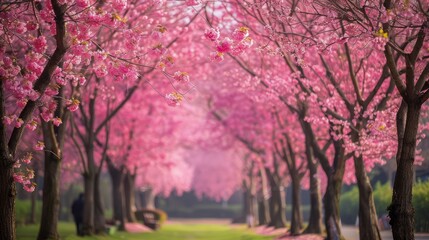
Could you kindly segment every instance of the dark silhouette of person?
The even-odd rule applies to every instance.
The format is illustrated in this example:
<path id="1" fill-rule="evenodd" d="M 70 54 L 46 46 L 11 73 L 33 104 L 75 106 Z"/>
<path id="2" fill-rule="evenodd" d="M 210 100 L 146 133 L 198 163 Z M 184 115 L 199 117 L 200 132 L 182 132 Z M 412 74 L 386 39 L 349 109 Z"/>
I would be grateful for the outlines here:
<path id="1" fill-rule="evenodd" d="M 73 201 L 72 206 L 72 212 L 76 226 L 77 235 L 79 236 L 83 236 L 83 225 L 84 205 L 84 194 L 82 193 L 80 193 L 78 198 Z"/>

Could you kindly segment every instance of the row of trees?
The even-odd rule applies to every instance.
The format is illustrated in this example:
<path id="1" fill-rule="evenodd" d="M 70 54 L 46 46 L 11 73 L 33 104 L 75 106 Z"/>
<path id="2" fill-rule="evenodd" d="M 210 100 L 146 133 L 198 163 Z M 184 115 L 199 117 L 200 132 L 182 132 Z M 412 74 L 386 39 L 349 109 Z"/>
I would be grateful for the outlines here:
<path id="1" fill-rule="evenodd" d="M 154 1 L 8 1 L 0 4 L 1 32 L 1 113 L 3 120 L 1 127 L 2 156 L 0 201 L 1 207 L 0 214 L 4 220 L 0 226 L 0 239 L 15 239 L 15 214 L 16 182 L 21 183 L 26 190 L 34 192 L 35 184 L 31 182 L 35 172 L 31 168 L 32 151 L 44 151 L 44 167 L 36 174 L 44 176 L 42 217 L 38 239 L 59 239 L 57 227 L 61 181 L 72 182 L 77 177 L 84 176 L 85 206 L 84 230 L 87 235 L 103 232 L 105 221 L 98 183 L 101 171 L 107 166 L 114 186 L 115 220 L 120 220 L 123 228 L 124 217 L 131 219 L 133 200 L 131 196 L 136 182 L 141 186 L 150 185 L 157 191 L 168 195 L 174 188 L 178 191 L 189 190 L 192 174 L 176 149 L 179 144 L 186 145 L 186 140 L 174 136 L 183 121 L 178 113 L 171 110 L 169 104 L 179 104 L 183 97 L 194 88 L 187 73 L 179 70 L 184 64 L 177 63 L 182 53 L 171 50 L 187 41 L 179 37 L 195 19 L 198 13 L 183 10 L 189 7 L 181 2 L 168 4 Z M 174 182 L 166 180 L 172 175 L 183 180 Z M 25 128 L 32 130 L 34 134 L 24 133 Z M 164 176 L 153 177 L 162 171 Z"/>
<path id="2" fill-rule="evenodd" d="M 427 41 L 428 7 L 424 1 L 288 1 L 239 1 L 221 4 L 224 8 L 222 18 L 209 19 L 210 25 L 219 26 L 231 19 L 247 27 L 258 47 L 242 56 L 237 56 L 232 50 L 227 52 L 232 57 L 223 63 L 221 69 L 215 69 L 212 75 L 228 89 L 223 88 L 215 93 L 208 91 L 210 103 L 208 108 L 214 118 L 235 138 L 261 159 L 262 166 L 272 166 L 273 173 L 279 170 L 275 159 L 283 159 L 287 167 L 291 186 L 299 186 L 304 174 L 309 174 L 308 182 L 317 177 L 318 165 L 326 177 L 323 201 L 324 205 L 324 220 L 329 240 L 341 238 L 339 199 L 343 180 L 356 181 L 359 187 L 359 222 L 361 239 L 380 239 L 371 187 L 367 173 L 375 165 L 396 157 L 398 168 L 389 213 L 395 239 L 414 239 L 413 208 L 411 204 L 412 174 L 417 142 L 423 127 L 419 128 L 421 108 L 427 99 L 428 63 Z M 299 233 L 299 214 L 293 214 L 291 233 Z M 316 186 L 318 182 L 314 180 L 307 185 Z M 272 191 L 271 199 L 276 195 Z"/>
<path id="3" fill-rule="evenodd" d="M 5 221 L 0 222 L 0 239 L 15 239 L 14 208 L 15 182 L 20 182 L 28 191 L 35 190 L 31 180 L 34 174 L 27 166 L 31 161 L 31 155 L 19 142 L 25 142 L 35 151 L 45 152 L 43 208 L 39 239 L 58 239 L 57 225 L 62 161 L 84 177 L 85 193 L 85 234 L 103 232 L 105 220 L 98 187 L 99 176 L 106 166 L 111 175 L 114 188 L 114 218 L 124 224 L 127 218 L 132 221 L 132 197 L 118 198 L 138 184 L 151 184 L 157 192 L 167 194 L 175 187 L 179 192 L 190 189 L 193 174 L 196 192 L 217 198 L 227 198 L 241 183 L 250 197 L 246 207 L 252 213 L 255 191 L 259 192 L 261 209 L 266 209 L 261 221 L 277 227 L 285 226 L 282 186 L 286 181 L 293 186 L 293 208 L 291 232 L 300 235 L 302 227 L 299 205 L 299 190 L 303 184 L 311 190 L 311 215 L 306 232 L 321 233 L 321 190 L 323 194 L 324 221 L 329 239 L 339 239 L 341 235 L 339 200 L 343 180 L 357 182 L 359 187 L 359 221 L 361 239 L 380 239 L 371 187 L 367 174 L 373 166 L 395 157 L 398 164 L 390 213 L 395 239 L 413 239 L 413 209 L 411 204 L 412 172 L 419 133 L 423 128 L 418 128 L 422 108 L 429 95 L 426 87 L 429 73 L 427 34 L 428 28 L 428 3 L 418 0 L 406 1 L 256 1 L 202 2 L 123 1 L 61 1 L 10 1 L 0 4 L 1 36 L 1 124 L 0 214 Z M 210 164 L 195 160 L 200 169 L 194 173 L 182 150 L 200 146 L 227 149 L 235 148 L 230 160 L 246 162 L 225 164 L 231 170 L 222 188 L 214 187 L 219 181 L 206 177 L 226 173 L 220 168 L 207 168 Z M 200 94 L 195 105 L 168 109 L 194 97 L 194 86 L 189 77 L 193 78 Z M 233 175 L 245 166 L 241 179 Z M 24 134 L 24 129 L 35 130 L 34 134 Z"/>

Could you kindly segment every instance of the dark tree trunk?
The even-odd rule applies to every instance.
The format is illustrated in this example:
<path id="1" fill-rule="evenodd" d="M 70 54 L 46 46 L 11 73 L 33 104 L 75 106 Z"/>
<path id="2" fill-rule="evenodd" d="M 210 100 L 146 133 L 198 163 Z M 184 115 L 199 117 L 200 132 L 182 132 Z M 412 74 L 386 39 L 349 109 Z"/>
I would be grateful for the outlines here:
<path id="1" fill-rule="evenodd" d="M 102 201 L 100 189 L 100 172 L 97 172 L 96 176 L 95 174 L 94 189 L 94 225 L 95 233 L 97 234 L 101 234 L 105 233 L 105 220 L 103 203 Z"/>
<path id="2" fill-rule="evenodd" d="M 323 198 L 324 208 L 324 219 L 327 235 L 327 240 L 335 240 L 342 239 L 340 221 L 340 214 L 339 203 L 345 168 L 345 152 L 343 140 L 336 140 L 332 139 L 334 147 L 334 159 L 332 165 L 330 164 L 326 155 L 323 150 L 319 147 L 314 133 L 310 124 L 304 120 L 306 111 L 305 105 L 299 117 L 302 128 L 307 140 L 311 143 L 312 149 L 314 154 L 318 159 L 327 177 L 327 186 L 325 194 Z"/>
<path id="3" fill-rule="evenodd" d="M 270 208 L 270 220 L 269 226 L 277 228 L 282 228 L 286 227 L 286 208 L 285 193 L 282 186 L 280 185 L 280 181 L 279 177 L 274 175 L 267 167 L 266 169 L 267 177 L 270 185 L 271 195 L 269 202 Z"/>
<path id="4" fill-rule="evenodd" d="M 269 222 L 269 208 L 265 199 L 259 199 L 258 204 L 258 220 L 259 224 L 257 225 L 267 225 Z"/>
<path id="5" fill-rule="evenodd" d="M 353 157 L 355 168 L 355 174 L 359 191 L 359 210 L 358 214 L 359 220 L 359 230 L 360 239 L 377 240 L 381 240 L 381 237 L 378 224 L 378 219 L 375 206 L 372 187 L 368 176 L 365 167 L 362 155 L 358 156 Z M 361 126 L 366 125 L 366 121 L 362 121 L 364 122 L 357 123 L 355 127 L 357 130 L 352 133 L 351 136 L 352 141 L 356 144 L 361 143 L 359 133 L 362 128 Z"/>
<path id="6" fill-rule="evenodd" d="M 341 141 L 334 141 L 335 156 L 334 157 L 333 168 L 324 169 L 328 179 L 327 185 L 327 189 L 323 199 L 325 211 L 325 224 L 327 231 L 327 240 L 335 240 L 344 238 L 341 233 L 341 224 L 339 203 L 345 168 L 345 155 L 344 143 Z"/>
<path id="7" fill-rule="evenodd" d="M 125 176 L 124 182 L 124 186 L 125 206 L 125 214 L 128 221 L 129 222 L 136 222 L 135 213 L 136 208 L 135 201 L 135 181 L 136 175 L 132 175 L 131 173 L 127 172 Z"/>
<path id="8" fill-rule="evenodd" d="M 268 225 L 270 221 L 269 202 L 268 193 L 267 178 L 264 167 L 261 167 L 259 173 L 260 171 L 261 185 L 261 190 L 257 193 L 259 193 L 258 202 L 258 207 L 259 225 Z"/>
<path id="9" fill-rule="evenodd" d="M 314 162 L 312 148 L 311 150 L 310 144 L 306 136 L 306 145 L 307 167 L 309 169 L 310 187 L 310 215 L 307 228 L 304 231 L 304 233 L 309 233 L 322 234 L 322 210 L 321 197 L 319 181 L 317 176 L 317 172 L 318 164 Z"/>
<path id="10" fill-rule="evenodd" d="M 124 193 L 123 189 L 124 183 L 123 185 L 124 177 L 124 172 L 122 168 L 120 169 L 117 168 L 112 164 L 108 161 L 107 162 L 108 170 L 111 178 L 112 186 L 112 190 L 113 212 L 113 220 L 115 221 L 119 221 L 119 225 L 118 230 L 123 231 L 125 230 L 125 225 L 124 208 L 125 210 L 123 199 Z"/>
<path id="11" fill-rule="evenodd" d="M 248 206 L 249 202 L 247 201 L 248 197 L 248 192 L 247 185 L 243 179 L 242 188 L 242 204 L 241 215 L 232 222 L 237 223 L 246 223 L 246 219 Z"/>
<path id="12" fill-rule="evenodd" d="M 366 173 L 364 163 L 361 155 L 358 157 L 354 157 L 355 171 L 355 177 L 356 175 L 359 191 L 359 230 L 360 239 L 377 240 L 381 240 L 381 236 L 379 231 L 377 214 L 373 197 L 373 193 L 370 181 Z"/>
<path id="13" fill-rule="evenodd" d="M 84 235 L 93 235 L 94 233 L 94 186 L 95 178 L 94 174 L 90 173 L 86 172 L 88 173 L 84 173 L 84 210 L 83 229 Z"/>
<path id="14" fill-rule="evenodd" d="M 59 239 L 59 234 L 57 229 L 59 213 L 60 201 L 60 182 L 61 159 L 58 158 L 58 155 L 54 154 L 52 146 L 52 142 L 50 141 L 49 137 L 45 137 L 45 143 L 49 150 L 50 151 L 45 151 L 44 176 L 43 193 L 43 197 L 41 222 L 38 236 L 37 240 L 50 239 Z"/>
<path id="15" fill-rule="evenodd" d="M 389 207 L 390 224 L 392 225 L 392 232 L 395 240 L 414 240 L 414 208 L 412 205 L 412 198 L 413 176 L 414 170 L 413 166 L 415 158 L 416 140 L 417 133 L 421 108 L 421 104 L 409 101 L 407 108 L 406 120 L 402 144 L 398 144 L 401 148 L 397 150 L 400 156 L 397 160 L 398 165 L 394 183 L 392 201 L 391 205 Z"/>
<path id="16" fill-rule="evenodd" d="M 302 225 L 302 216 L 300 207 L 301 201 L 300 202 L 301 186 L 301 179 L 297 172 L 294 172 L 290 173 L 292 181 L 292 215 L 290 233 L 293 235 L 297 235 L 301 233 Z"/>
<path id="17" fill-rule="evenodd" d="M 1 151 L 0 167 L 0 214 L 1 218 L 0 225 L 0 239 L 5 240 L 16 240 L 15 217 L 15 205 L 16 189 L 15 184 L 13 178 L 13 174 L 12 161 L 11 156 L 8 156 L 7 151 Z"/>
<path id="18" fill-rule="evenodd" d="M 247 197 L 248 205 L 247 203 L 248 208 L 246 212 L 247 212 L 247 217 L 251 217 L 247 220 L 249 227 L 253 227 L 257 225 L 258 223 L 258 217 L 257 219 L 258 214 L 258 210 L 257 201 L 255 193 L 255 177 L 253 173 L 254 164 L 252 163 L 250 169 L 248 173 L 249 179 L 249 184 L 247 193 Z"/>
<path id="19" fill-rule="evenodd" d="M 6 135 L 6 126 L 1 123 L 0 130 L 0 204 L 0 214 L 1 218 L 0 225 L 0 240 L 13 240 L 16 238 L 15 217 L 15 207 L 16 187 L 13 178 L 13 168 L 15 152 L 24 131 L 24 126 L 18 128 L 14 128 L 8 142 Z M 49 58 L 43 70 L 38 78 L 35 82 L 33 88 L 36 92 L 43 93 L 51 81 L 51 76 L 66 52 L 67 46 L 65 39 L 65 35 L 66 31 L 65 26 L 64 16 L 66 8 L 65 4 L 61 5 L 56 1 L 51 1 L 53 11 L 55 16 L 56 34 L 55 38 L 56 42 L 56 48 L 54 52 Z M 20 118 L 24 120 L 25 123 L 29 121 L 37 105 L 37 101 L 28 101 L 27 105 L 23 109 L 20 114 Z M 4 116 L 5 110 L 4 101 L 6 98 L 3 93 L 3 84 L 4 80 L 3 77 L 0 81 L 0 116 Z"/>
<path id="20" fill-rule="evenodd" d="M 339 203 L 342 183 L 342 179 L 335 178 L 335 174 L 328 177 L 327 188 L 323 199 L 325 212 L 325 223 L 327 234 L 327 240 L 337 240 L 342 239 L 340 221 L 340 214 Z"/>

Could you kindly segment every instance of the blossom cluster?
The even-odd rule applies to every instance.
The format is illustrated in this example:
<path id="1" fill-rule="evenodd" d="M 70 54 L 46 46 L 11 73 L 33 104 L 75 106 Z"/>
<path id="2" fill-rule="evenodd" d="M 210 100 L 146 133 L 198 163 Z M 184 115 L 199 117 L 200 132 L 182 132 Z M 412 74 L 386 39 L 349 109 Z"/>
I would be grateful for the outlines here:
<path id="1" fill-rule="evenodd" d="M 13 175 L 14 181 L 23 185 L 23 189 L 28 192 L 32 192 L 35 190 L 36 184 L 36 183 L 30 181 L 34 178 L 35 174 L 33 170 L 27 167 L 23 170 L 22 171 L 21 165 L 24 164 L 28 165 L 30 164 L 33 157 L 32 153 L 26 153 L 22 158 L 17 160 L 14 165 L 14 169 L 19 169 Z"/>
<path id="2" fill-rule="evenodd" d="M 250 48 L 253 44 L 253 39 L 249 35 L 249 28 L 245 27 L 239 27 L 233 31 L 230 37 L 225 37 L 220 40 L 220 33 L 219 29 L 211 28 L 206 30 L 204 35 L 206 39 L 214 43 L 216 51 L 211 53 L 210 57 L 212 61 L 221 62 L 224 58 L 224 54 L 230 53 L 235 56 L 242 54 L 246 49 Z"/>

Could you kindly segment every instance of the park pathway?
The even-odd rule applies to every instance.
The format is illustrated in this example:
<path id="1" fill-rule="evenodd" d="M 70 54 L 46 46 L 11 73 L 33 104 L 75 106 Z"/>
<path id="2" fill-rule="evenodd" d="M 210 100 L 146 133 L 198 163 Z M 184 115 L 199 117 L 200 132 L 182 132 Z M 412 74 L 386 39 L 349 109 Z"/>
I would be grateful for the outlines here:
<path id="1" fill-rule="evenodd" d="M 234 224 L 230 224 L 230 219 L 172 219 L 167 221 L 167 224 L 177 225 L 175 224 L 184 225 L 188 225 L 193 226 L 202 224 L 203 225 L 231 225 L 234 229 Z M 343 225 L 343 234 L 347 240 L 359 240 L 359 231 L 357 227 L 348 225 Z M 386 230 L 381 232 L 382 240 L 393 240 L 392 234 L 390 230 Z M 415 240 L 429 240 L 429 233 L 419 233 L 415 235 Z M 273 234 L 281 235 L 281 232 L 277 231 Z M 256 227 L 255 232 L 260 231 Z M 239 227 L 241 225 L 236 225 L 235 227 Z M 224 240 L 223 238 L 218 240 Z"/>

